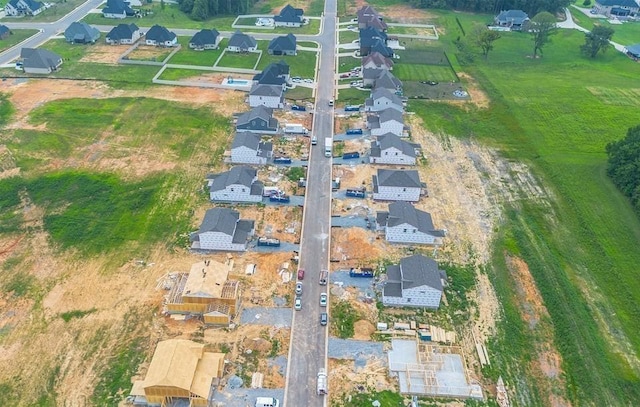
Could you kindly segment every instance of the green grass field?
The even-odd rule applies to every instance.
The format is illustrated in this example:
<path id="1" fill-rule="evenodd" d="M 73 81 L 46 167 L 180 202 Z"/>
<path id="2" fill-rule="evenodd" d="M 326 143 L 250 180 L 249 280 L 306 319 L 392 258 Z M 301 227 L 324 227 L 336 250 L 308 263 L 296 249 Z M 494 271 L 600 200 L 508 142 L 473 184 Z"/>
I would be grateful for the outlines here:
<path id="1" fill-rule="evenodd" d="M 339 42 L 340 44 L 344 44 L 351 43 L 359 38 L 359 34 L 360 33 L 349 30 L 343 30 L 338 33 L 339 37 Z"/>
<path id="2" fill-rule="evenodd" d="M 188 46 L 191 37 L 179 37 L 179 41 L 182 47 L 169 61 L 170 64 L 190 65 L 201 66 L 213 66 L 227 45 L 228 39 L 224 38 L 220 41 L 218 49 L 198 51 L 191 49 Z"/>
<path id="3" fill-rule="evenodd" d="M 245 53 L 225 52 L 224 54 L 216 66 L 218 67 L 237 68 L 250 69 L 254 69 L 261 55 L 257 53 Z"/>
<path id="4" fill-rule="evenodd" d="M 288 89 L 285 94 L 285 98 L 289 100 L 300 101 L 311 101 L 312 97 L 312 89 L 299 86 L 292 89 Z"/>
<path id="5" fill-rule="evenodd" d="M 28 30 L 15 29 L 11 30 L 12 34 L 7 38 L 3 40 L 0 40 L 0 52 L 8 49 L 19 43 L 32 36 L 38 32 L 37 30 Z"/>
<path id="6" fill-rule="evenodd" d="M 429 81 L 446 82 L 457 81 L 455 74 L 449 67 L 445 66 L 428 65 L 408 64 L 403 64 L 399 63 L 394 65 L 393 74 L 399 79 L 403 81 Z"/>
<path id="7" fill-rule="evenodd" d="M 54 5 L 36 16 L 28 16 L 20 17 L 18 21 L 22 22 L 52 22 L 58 20 L 85 2 L 82 0 L 54 0 L 47 2 Z M 9 17 L 0 19 L 3 22 L 13 22 L 17 21 L 15 18 Z"/>
<path id="8" fill-rule="evenodd" d="M 290 76 L 299 76 L 303 78 L 315 78 L 315 72 L 317 53 L 310 51 L 298 51 L 296 56 L 277 56 L 268 54 L 267 50 L 269 43 L 268 41 L 258 41 L 258 46 L 263 52 L 257 67 L 258 70 L 262 70 L 268 65 L 273 62 L 277 62 L 283 59 L 290 67 Z"/>
<path id="9" fill-rule="evenodd" d="M 614 34 L 612 40 L 623 45 L 631 45 L 640 43 L 640 22 L 626 22 L 622 24 L 610 24 L 606 19 L 598 18 L 590 18 L 578 10 L 571 8 L 572 17 L 578 25 L 589 30 L 592 30 L 595 24 L 601 25 L 614 29 Z"/>
<path id="10" fill-rule="evenodd" d="M 532 350 L 536 341 L 536 332 L 523 324 L 515 303 L 516 294 L 504 261 L 505 253 L 522 257 L 528 264 L 551 316 L 552 337 L 564 360 L 563 366 L 566 389 L 557 389 L 576 405 L 625 405 L 640 398 L 640 375 L 637 362 L 640 356 L 640 338 L 636 334 L 640 321 L 640 282 L 637 278 L 637 266 L 640 262 L 640 223 L 626 199 L 618 193 L 605 175 L 606 159 L 605 144 L 625 136 L 627 128 L 640 122 L 640 112 L 632 98 L 640 68 L 621 53 L 612 51 L 593 60 L 583 57 L 578 50 L 584 38 L 581 32 L 562 30 L 544 50 L 543 58 L 534 61 L 528 57 L 532 52 L 530 38 L 524 33 L 507 33 L 498 41 L 487 61 L 477 57 L 475 64 L 461 67 L 479 81 L 492 102 L 489 109 L 461 108 L 444 104 L 411 101 L 410 108 L 418 112 L 430 130 L 460 137 L 473 137 L 500 148 L 506 158 L 528 162 L 537 175 L 554 193 L 551 209 L 534 201 L 517 203 L 508 212 L 496 249 L 491 276 L 504 307 L 505 319 L 500 328 L 501 336 L 491 347 L 495 356 L 488 373 L 491 378 L 499 373 L 512 378 L 530 374 L 527 362 L 537 357 Z M 441 12 L 439 22 L 445 26 L 448 36 L 442 39 L 451 53 L 455 52 L 451 40 L 461 34 L 454 17 L 469 31 L 472 21 L 483 22 L 488 16 Z M 517 381 L 522 404 L 546 406 L 547 399 L 541 394 L 534 377 Z M 619 351 L 628 352 L 631 364 Z"/>

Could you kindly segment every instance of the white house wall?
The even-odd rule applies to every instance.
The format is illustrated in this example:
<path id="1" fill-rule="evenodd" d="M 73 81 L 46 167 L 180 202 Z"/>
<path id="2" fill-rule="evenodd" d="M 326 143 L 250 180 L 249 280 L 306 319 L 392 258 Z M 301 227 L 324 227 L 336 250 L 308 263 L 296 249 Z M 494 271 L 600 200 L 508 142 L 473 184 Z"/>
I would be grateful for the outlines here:
<path id="1" fill-rule="evenodd" d="M 265 96 L 249 95 L 249 103 L 250 107 L 256 107 L 260 105 L 276 109 L 282 108 L 281 100 L 280 96 Z"/>
<path id="2" fill-rule="evenodd" d="M 420 199 L 420 193 L 421 189 L 413 187 L 400 187 L 378 186 L 378 192 L 373 194 L 373 200 L 399 201 L 403 201 L 416 202 Z"/>
<path id="3" fill-rule="evenodd" d="M 385 227 L 385 238 L 388 242 L 414 244 L 435 244 L 439 242 L 439 238 L 419 231 L 414 226 L 407 224 L 403 224 L 392 227 Z"/>
<path id="4" fill-rule="evenodd" d="M 246 244 L 234 244 L 232 241 L 232 236 L 225 234 L 221 232 L 207 232 L 199 234 L 200 248 L 206 250 L 240 251 L 246 251 Z"/>
<path id="5" fill-rule="evenodd" d="M 398 149 L 394 147 L 392 147 L 381 151 L 381 157 L 370 157 L 370 163 L 378 164 L 415 165 L 416 161 L 415 157 L 408 156 Z"/>
<path id="6" fill-rule="evenodd" d="M 245 146 L 235 148 L 231 150 L 231 159 L 232 163 L 262 164 L 266 164 L 266 157 L 261 157 L 257 155 L 257 151 L 251 149 Z"/>
<path id="7" fill-rule="evenodd" d="M 402 297 L 383 296 L 383 305 L 388 306 L 422 307 L 434 309 L 438 309 L 441 299 L 442 293 L 441 291 L 425 285 L 425 286 L 416 287 L 402 290 Z"/>
<path id="8" fill-rule="evenodd" d="M 251 188 L 244 185 L 236 184 L 232 185 L 228 186 L 223 190 L 218 191 L 210 192 L 210 199 L 214 201 L 227 201 L 250 202 L 258 202 L 262 201 L 262 195 L 250 195 Z"/>

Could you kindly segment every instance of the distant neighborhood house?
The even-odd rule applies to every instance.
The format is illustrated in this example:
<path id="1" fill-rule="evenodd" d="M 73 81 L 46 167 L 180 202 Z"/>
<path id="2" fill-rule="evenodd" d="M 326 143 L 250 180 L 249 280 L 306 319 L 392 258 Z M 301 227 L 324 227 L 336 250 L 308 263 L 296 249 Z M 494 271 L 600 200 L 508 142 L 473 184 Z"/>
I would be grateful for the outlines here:
<path id="1" fill-rule="evenodd" d="M 228 42 L 227 51 L 240 53 L 241 52 L 253 52 L 257 50 L 257 42 L 253 37 L 243 33 L 238 30 L 230 37 Z"/>
<path id="2" fill-rule="evenodd" d="M 366 5 L 357 11 L 357 17 L 358 27 L 362 29 L 370 27 L 383 31 L 387 30 L 387 25 L 384 21 L 383 17 L 371 6 Z"/>
<path id="3" fill-rule="evenodd" d="M 625 51 L 628 56 L 635 60 L 639 60 L 640 58 L 640 43 L 636 44 L 625 47 Z"/>
<path id="4" fill-rule="evenodd" d="M 34 16 L 39 14 L 47 8 L 46 3 L 41 2 L 33 0 L 11 0 L 4 6 L 5 16 L 21 16 L 25 15 L 30 16 Z"/>
<path id="5" fill-rule="evenodd" d="M 371 93 L 371 97 L 365 100 L 365 111 L 375 112 L 390 108 L 403 112 L 404 111 L 404 107 L 402 98 L 394 93 L 385 88 L 376 88 Z"/>
<path id="6" fill-rule="evenodd" d="M 276 27 L 301 27 L 304 23 L 303 10 L 299 8 L 295 8 L 288 4 L 282 8 L 279 14 L 274 16 L 274 22 Z"/>
<path id="7" fill-rule="evenodd" d="M 371 135 L 378 136 L 388 133 L 392 133 L 400 137 L 404 136 L 404 122 L 402 112 L 392 108 L 387 108 L 377 113 L 377 115 L 369 115 L 367 118 L 367 126 L 371 131 Z"/>
<path id="8" fill-rule="evenodd" d="M 247 112 L 240 114 L 237 119 L 236 128 L 239 131 L 245 131 L 262 134 L 274 134 L 278 132 L 278 120 L 273 117 L 273 110 L 263 105 L 259 105 Z"/>
<path id="9" fill-rule="evenodd" d="M 253 79 L 257 84 L 276 85 L 280 86 L 285 89 L 290 77 L 289 74 L 290 67 L 282 60 L 278 61 L 280 62 L 271 63 L 266 67 L 259 73 L 254 76 Z"/>
<path id="10" fill-rule="evenodd" d="M 132 44 L 136 42 L 140 38 L 141 34 L 139 28 L 135 24 L 131 23 L 132 24 L 120 24 L 111 29 L 111 31 L 107 34 L 106 39 L 106 43 L 113 45 Z"/>
<path id="11" fill-rule="evenodd" d="M 177 37 L 175 33 L 170 31 L 166 28 L 162 26 L 158 25 L 153 25 L 145 35 L 145 44 L 152 46 L 168 47 L 172 47 L 177 45 Z"/>
<path id="12" fill-rule="evenodd" d="M 416 165 L 416 147 L 410 143 L 391 133 L 388 133 L 377 137 L 375 141 L 372 144 L 370 154 L 370 163 L 375 164 L 408 165 Z"/>
<path id="13" fill-rule="evenodd" d="M 95 43 L 99 39 L 100 35 L 100 31 L 84 22 L 74 22 L 69 25 L 69 27 L 65 30 L 64 34 L 66 41 L 70 43 L 76 43 L 80 44 L 91 43 Z"/>
<path id="14" fill-rule="evenodd" d="M 378 211 L 376 217 L 377 230 L 384 231 L 385 239 L 389 242 L 393 243 L 412 244 L 441 245 L 446 232 L 435 228 L 430 214 L 416 208 L 411 204 L 407 202 L 394 202 L 388 205 L 388 211 Z"/>
<path id="15" fill-rule="evenodd" d="M 261 105 L 273 109 L 280 109 L 284 107 L 284 94 L 282 86 L 261 84 L 254 84 L 249 93 L 249 103 L 250 107 L 256 107 Z"/>
<path id="16" fill-rule="evenodd" d="M 231 147 L 231 162 L 235 163 L 261 165 L 265 165 L 272 156 L 273 152 L 273 144 L 270 142 L 262 141 L 261 135 L 245 131 L 237 133 L 236 134 Z"/>
<path id="17" fill-rule="evenodd" d="M 221 37 L 218 31 L 214 29 L 202 29 L 191 38 L 189 42 L 189 48 L 196 50 L 210 50 L 217 49 L 220 41 Z"/>
<path id="18" fill-rule="evenodd" d="M 388 306 L 417 307 L 422 307 L 432 309 L 438 309 L 441 300 L 443 289 L 443 284 L 442 280 L 446 278 L 446 274 L 442 271 L 438 269 L 438 265 L 434 260 L 421 255 L 415 255 L 401 259 L 400 264 L 387 266 L 386 273 L 387 279 L 384 285 L 382 299 L 383 305 Z"/>
<path id="19" fill-rule="evenodd" d="M 22 67 L 25 73 L 42 74 L 48 74 L 58 70 L 62 64 L 63 60 L 62 57 L 50 51 L 44 49 L 22 48 L 20 56 Z"/>
<path id="20" fill-rule="evenodd" d="M 232 251 L 246 251 L 248 241 L 254 232 L 254 221 L 241 219 L 239 212 L 228 208 L 215 207 L 206 211 L 204 218 L 200 226 L 199 230 L 191 234 L 192 249 L 201 250 Z"/>
<path id="21" fill-rule="evenodd" d="M 102 9 L 102 13 L 105 18 L 123 19 L 127 17 L 131 17 L 139 13 L 131 8 L 128 3 L 123 0 L 107 0 L 106 5 L 107 6 Z"/>
<path id="22" fill-rule="evenodd" d="M 268 54 L 273 55 L 284 55 L 291 56 L 296 55 L 296 43 L 297 45 L 296 37 L 290 33 L 285 36 L 280 36 L 272 39 L 269 44 L 268 49 Z"/>
<path id="23" fill-rule="evenodd" d="M 497 25 L 501 27 L 507 27 L 514 31 L 520 31 L 523 27 L 529 20 L 528 14 L 521 10 L 505 10 L 507 11 L 502 11 L 495 17 L 494 22 Z"/>
<path id="24" fill-rule="evenodd" d="M 246 166 L 236 166 L 225 172 L 218 174 L 207 176 L 208 185 L 210 193 L 210 200 L 215 201 L 240 202 L 261 202 L 264 185 L 257 178 L 257 172 L 254 168 Z"/>
<path id="25" fill-rule="evenodd" d="M 610 17 L 633 17 L 638 15 L 640 11 L 640 5 L 633 0 L 596 0 L 594 8 L 597 14 L 601 14 Z"/>
<path id="26" fill-rule="evenodd" d="M 392 70 L 394 62 L 389 58 L 388 58 L 377 52 L 372 52 L 362 59 L 361 65 L 363 70 L 368 69 L 375 69 Z"/>
<path id="27" fill-rule="evenodd" d="M 0 40 L 8 38 L 11 34 L 11 30 L 6 26 L 4 25 L 0 25 Z"/>
<path id="28" fill-rule="evenodd" d="M 372 175 L 373 193 L 373 200 L 400 201 L 417 202 L 420 198 L 423 186 L 417 170 L 400 170 L 378 169 L 376 175 Z"/>

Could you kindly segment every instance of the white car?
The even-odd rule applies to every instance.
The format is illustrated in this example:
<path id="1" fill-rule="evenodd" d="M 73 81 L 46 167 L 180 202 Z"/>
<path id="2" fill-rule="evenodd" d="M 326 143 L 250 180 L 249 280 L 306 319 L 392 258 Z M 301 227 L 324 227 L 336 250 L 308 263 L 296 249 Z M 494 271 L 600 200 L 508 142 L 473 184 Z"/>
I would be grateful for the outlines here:
<path id="1" fill-rule="evenodd" d="M 326 293 L 321 293 L 320 296 L 320 306 L 325 307 L 327 306 L 327 301 L 328 297 Z"/>
<path id="2" fill-rule="evenodd" d="M 301 310 L 302 306 L 301 299 L 300 297 L 296 297 L 295 300 L 294 305 L 294 309 L 298 311 Z"/>

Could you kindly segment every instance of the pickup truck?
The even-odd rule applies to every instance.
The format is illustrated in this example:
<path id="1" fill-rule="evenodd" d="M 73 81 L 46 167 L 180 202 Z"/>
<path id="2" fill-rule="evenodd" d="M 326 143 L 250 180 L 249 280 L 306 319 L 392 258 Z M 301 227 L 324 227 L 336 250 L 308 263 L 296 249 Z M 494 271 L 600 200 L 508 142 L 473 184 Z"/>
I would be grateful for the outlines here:
<path id="1" fill-rule="evenodd" d="M 286 203 L 290 202 L 290 198 L 289 195 L 283 194 L 274 194 L 269 197 L 269 201 L 272 202 L 277 202 Z"/>
<path id="2" fill-rule="evenodd" d="M 347 135 L 359 135 L 363 134 L 363 129 L 347 129 L 346 132 Z"/>
<path id="3" fill-rule="evenodd" d="M 306 107 L 305 106 L 297 105 L 292 105 L 291 108 L 291 110 L 298 111 L 306 111 Z"/>
<path id="4" fill-rule="evenodd" d="M 291 158 L 287 157 L 275 157 L 272 161 L 276 164 L 291 164 L 292 162 Z"/>

